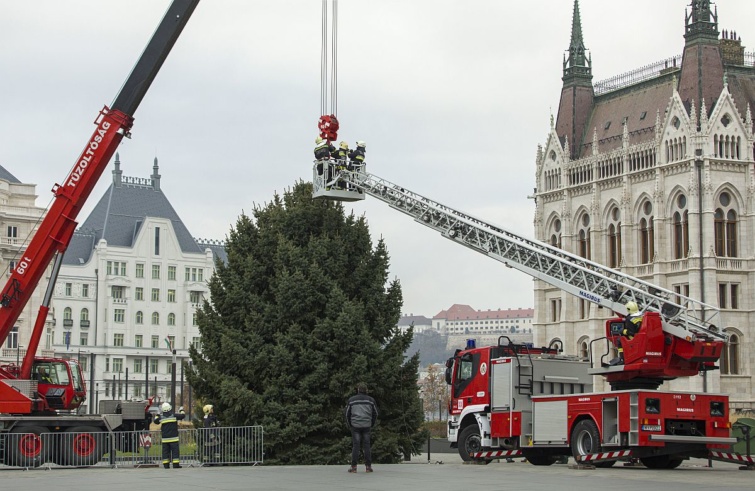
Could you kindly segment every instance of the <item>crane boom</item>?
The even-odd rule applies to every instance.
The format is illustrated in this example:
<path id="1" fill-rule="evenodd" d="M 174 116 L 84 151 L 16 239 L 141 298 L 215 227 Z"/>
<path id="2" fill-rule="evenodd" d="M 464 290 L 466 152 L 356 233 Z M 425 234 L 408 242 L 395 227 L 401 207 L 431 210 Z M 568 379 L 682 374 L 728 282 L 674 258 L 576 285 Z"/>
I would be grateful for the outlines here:
<path id="1" fill-rule="evenodd" d="M 725 336 L 713 322 L 718 314 L 718 308 L 668 290 L 536 240 L 527 239 L 502 228 L 433 200 L 367 172 L 363 166 L 334 172 L 329 183 L 322 182 L 322 176 L 314 173 L 315 188 L 314 195 L 346 200 L 363 199 L 362 192 L 378 199 L 422 224 L 439 232 L 442 236 L 579 297 L 626 316 L 626 302 L 635 301 L 643 311 L 659 312 L 664 321 L 664 331 L 682 339 L 701 340 L 726 340 Z M 344 181 L 353 191 L 336 190 L 338 181 Z"/>
<path id="2" fill-rule="evenodd" d="M 0 342 L 5 340 L 54 256 L 66 250 L 77 225 L 76 218 L 124 136 L 128 136 L 133 123 L 133 115 L 194 10 L 200 0 L 173 0 L 147 46 L 114 100 L 112 107 L 104 107 L 95 119 L 96 128 L 63 184 L 57 184 L 53 187 L 54 199 L 44 219 L 17 263 L 0 295 Z M 39 317 L 46 315 L 51 295 L 45 295 L 47 304 L 42 305 L 29 341 L 29 345 L 20 374 L 22 378 L 28 378 L 35 353 L 45 323 Z M 50 278 L 51 286 L 56 280 L 56 270 Z"/>

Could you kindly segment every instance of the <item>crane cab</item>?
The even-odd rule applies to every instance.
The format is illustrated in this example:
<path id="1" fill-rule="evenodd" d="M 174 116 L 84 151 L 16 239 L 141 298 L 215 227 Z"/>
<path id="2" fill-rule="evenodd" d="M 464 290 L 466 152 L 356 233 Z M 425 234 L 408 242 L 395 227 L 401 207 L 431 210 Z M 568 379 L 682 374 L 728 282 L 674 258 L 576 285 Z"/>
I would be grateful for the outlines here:
<path id="1" fill-rule="evenodd" d="M 33 365 L 32 376 L 37 382 L 37 390 L 45 399 L 47 408 L 53 410 L 73 410 L 79 407 L 86 398 L 86 392 L 80 366 L 76 360 L 70 359 L 36 358 Z"/>
<path id="2" fill-rule="evenodd" d="M 339 178 L 339 170 L 335 161 L 331 160 L 314 161 L 313 172 L 313 197 L 341 201 L 347 201 L 351 202 L 365 199 L 365 195 L 364 191 L 358 188 L 353 184 Z"/>

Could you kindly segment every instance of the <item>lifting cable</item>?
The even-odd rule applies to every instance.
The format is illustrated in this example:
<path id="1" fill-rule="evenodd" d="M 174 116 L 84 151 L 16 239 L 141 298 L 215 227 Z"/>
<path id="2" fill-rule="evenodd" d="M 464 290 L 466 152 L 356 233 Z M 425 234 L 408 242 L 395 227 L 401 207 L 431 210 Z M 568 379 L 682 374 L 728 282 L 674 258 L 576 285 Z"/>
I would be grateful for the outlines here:
<path id="1" fill-rule="evenodd" d="M 336 116 L 337 112 L 337 20 L 338 0 L 322 0 L 322 27 L 321 50 L 321 76 L 320 111 L 321 115 L 318 123 L 318 127 L 321 137 L 329 142 L 336 140 L 339 124 Z M 332 11 L 330 21 L 330 46 L 328 46 L 328 5 L 332 1 Z M 329 54 L 331 62 L 328 64 Z"/>

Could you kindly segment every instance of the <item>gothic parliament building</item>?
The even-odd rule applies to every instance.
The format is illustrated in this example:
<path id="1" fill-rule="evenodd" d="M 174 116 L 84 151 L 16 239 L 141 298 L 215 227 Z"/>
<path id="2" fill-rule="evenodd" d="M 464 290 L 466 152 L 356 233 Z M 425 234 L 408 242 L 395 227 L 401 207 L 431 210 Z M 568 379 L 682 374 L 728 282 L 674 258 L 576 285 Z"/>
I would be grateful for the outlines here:
<path id="1" fill-rule="evenodd" d="M 709 0 L 692 0 L 685 12 L 683 54 L 601 82 L 593 83 L 591 59 L 583 41 L 579 2 L 575 0 L 570 45 L 563 66 L 563 84 L 558 112 L 544 144 L 538 146 L 536 169 L 536 192 L 535 233 L 539 240 L 720 309 L 719 325 L 729 336 L 718 370 L 664 384 L 667 389 L 729 393 L 733 412 L 755 411 L 755 356 L 751 349 L 755 335 L 755 152 L 752 111 L 755 104 L 755 53 L 746 51 L 735 31 L 719 30 L 719 11 Z M 565 352 L 585 356 L 601 344 L 589 342 L 605 335 L 604 321 L 614 314 L 538 280 L 535 285 L 536 344 L 560 343 Z M 608 389 L 602 380 L 596 380 L 596 389 Z"/>

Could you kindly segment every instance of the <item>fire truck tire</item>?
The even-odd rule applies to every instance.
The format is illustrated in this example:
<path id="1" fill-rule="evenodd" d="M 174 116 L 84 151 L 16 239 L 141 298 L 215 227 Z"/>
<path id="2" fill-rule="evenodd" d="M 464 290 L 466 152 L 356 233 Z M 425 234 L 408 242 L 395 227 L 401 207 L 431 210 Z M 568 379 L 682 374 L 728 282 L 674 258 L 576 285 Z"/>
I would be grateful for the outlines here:
<path id="1" fill-rule="evenodd" d="M 576 423 L 571 435 L 571 448 L 573 456 L 577 459 L 577 457 L 602 452 L 602 447 L 600 441 L 600 434 L 597 425 L 590 419 L 585 419 Z M 600 462 L 593 464 L 597 467 L 605 468 L 613 466 L 616 461 L 608 461 L 606 462 Z"/>
<path id="2" fill-rule="evenodd" d="M 536 466 L 549 466 L 555 463 L 558 458 L 552 455 L 526 455 L 526 458 L 529 463 Z"/>
<path id="3" fill-rule="evenodd" d="M 101 459 L 105 452 L 105 436 L 100 429 L 94 427 L 84 426 L 69 428 L 62 444 L 58 450 L 61 452 L 61 464 L 71 466 L 91 466 L 97 464 Z"/>
<path id="4" fill-rule="evenodd" d="M 44 428 L 35 426 L 16 426 L 6 437 L 6 448 L 5 463 L 10 466 L 27 467 L 39 467 L 45 460 L 46 451 L 45 446 L 46 442 L 40 435 L 48 431 Z"/>
<path id="5" fill-rule="evenodd" d="M 482 443 L 480 433 L 477 424 L 471 424 L 464 428 L 459 435 L 458 446 L 459 453 L 463 461 L 469 462 L 474 460 L 472 456 L 473 454 L 482 450 Z"/>
<path id="6" fill-rule="evenodd" d="M 682 463 L 683 459 L 675 459 L 668 455 L 663 455 L 659 456 L 656 456 L 640 458 L 641 463 L 646 467 L 652 469 L 673 469 L 677 467 Z"/>

